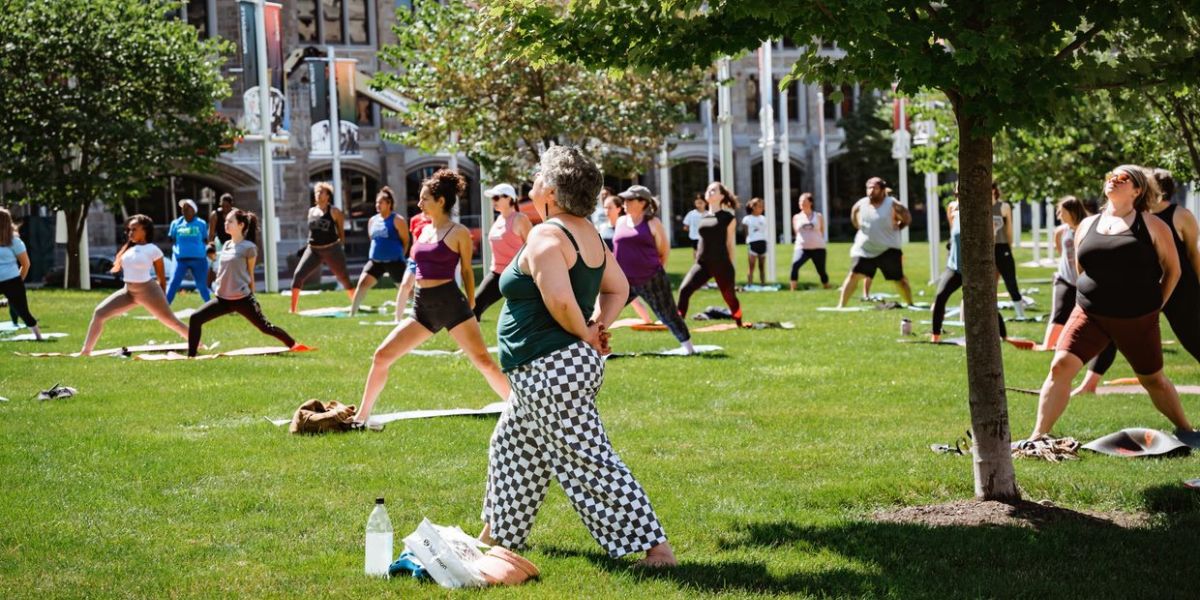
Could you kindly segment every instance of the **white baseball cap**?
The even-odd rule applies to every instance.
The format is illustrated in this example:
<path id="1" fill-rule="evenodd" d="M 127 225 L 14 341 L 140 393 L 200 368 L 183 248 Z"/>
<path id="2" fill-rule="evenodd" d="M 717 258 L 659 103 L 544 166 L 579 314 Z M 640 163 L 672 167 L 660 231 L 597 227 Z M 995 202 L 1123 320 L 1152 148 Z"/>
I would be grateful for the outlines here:
<path id="1" fill-rule="evenodd" d="M 512 185 L 505 183 L 501 183 L 486 191 L 485 196 L 489 198 L 500 196 L 506 196 L 515 200 L 519 198 L 515 189 Z"/>
<path id="2" fill-rule="evenodd" d="M 182 208 L 185 206 L 190 206 L 194 212 L 198 212 L 198 208 L 194 201 L 190 199 L 183 199 L 178 202 L 178 207 Z"/>

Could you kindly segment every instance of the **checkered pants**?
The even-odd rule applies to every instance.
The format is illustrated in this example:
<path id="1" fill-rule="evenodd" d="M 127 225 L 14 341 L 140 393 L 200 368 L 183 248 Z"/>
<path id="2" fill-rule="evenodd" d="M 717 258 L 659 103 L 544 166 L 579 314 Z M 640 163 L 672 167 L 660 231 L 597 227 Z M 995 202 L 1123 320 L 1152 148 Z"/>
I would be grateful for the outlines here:
<path id="1" fill-rule="evenodd" d="M 515 549 L 523 548 L 537 513 L 544 500 L 552 476 L 558 480 L 571 503 L 597 542 L 614 558 L 646 550 L 666 541 L 666 536 L 643 489 L 612 448 L 593 401 L 603 379 L 604 361 L 598 353 L 582 341 L 534 361 L 508 374 L 512 388 L 511 402 L 502 414 L 490 442 L 488 477 L 482 519 L 491 525 L 491 535 L 503 546 Z"/>
<path id="2" fill-rule="evenodd" d="M 684 320 L 676 306 L 671 290 L 669 279 L 663 269 L 659 268 L 658 272 L 649 280 L 640 286 L 631 286 L 626 304 L 632 302 L 634 298 L 641 297 L 649 306 L 680 343 L 690 340 L 690 333 Z"/>

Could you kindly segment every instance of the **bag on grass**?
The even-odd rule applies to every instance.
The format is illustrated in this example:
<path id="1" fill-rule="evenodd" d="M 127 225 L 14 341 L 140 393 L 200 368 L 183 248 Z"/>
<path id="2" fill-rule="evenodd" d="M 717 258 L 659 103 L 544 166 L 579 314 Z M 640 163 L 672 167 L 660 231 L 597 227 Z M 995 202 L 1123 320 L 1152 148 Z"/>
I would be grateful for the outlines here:
<path id="1" fill-rule="evenodd" d="M 483 558 L 484 554 L 478 548 L 487 546 L 478 540 L 468 535 L 457 527 L 444 527 L 433 524 L 426 517 L 414 532 L 402 540 L 408 550 L 413 553 L 431 577 L 440 585 L 447 588 L 483 587 L 489 584 L 473 563 Z"/>
<path id="2" fill-rule="evenodd" d="M 289 433 L 310 433 L 315 434 L 336 431 L 349 431 L 352 427 L 357 407 L 350 405 L 344 405 L 336 401 L 332 401 L 327 405 L 318 400 L 313 399 L 305 402 L 296 410 L 289 428 Z"/>

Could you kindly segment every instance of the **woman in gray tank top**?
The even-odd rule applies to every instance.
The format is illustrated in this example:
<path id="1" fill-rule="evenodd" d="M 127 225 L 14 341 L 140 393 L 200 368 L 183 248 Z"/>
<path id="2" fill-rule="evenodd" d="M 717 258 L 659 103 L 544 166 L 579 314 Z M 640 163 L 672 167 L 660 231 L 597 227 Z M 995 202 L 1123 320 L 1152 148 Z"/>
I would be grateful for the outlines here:
<path id="1" fill-rule="evenodd" d="M 992 213 L 995 243 L 994 248 L 998 276 L 1002 278 L 1012 301 L 1018 318 L 1024 319 L 1025 304 L 1020 291 L 1016 275 L 1016 268 L 1011 246 L 1012 240 L 1012 207 L 1010 203 L 1002 200 L 997 184 L 993 181 L 992 188 Z"/>

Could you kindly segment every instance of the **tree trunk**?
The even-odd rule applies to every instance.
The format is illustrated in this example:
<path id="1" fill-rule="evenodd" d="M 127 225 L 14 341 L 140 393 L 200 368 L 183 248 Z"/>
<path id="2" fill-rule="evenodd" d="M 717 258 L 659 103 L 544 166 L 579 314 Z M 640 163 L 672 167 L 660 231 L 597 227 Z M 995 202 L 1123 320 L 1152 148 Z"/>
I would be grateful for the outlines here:
<path id="1" fill-rule="evenodd" d="M 82 234 L 88 211 L 88 206 L 70 208 L 65 211 L 65 218 L 67 226 L 67 252 L 65 270 L 66 287 L 73 289 L 81 289 L 80 249 Z"/>
<path id="2" fill-rule="evenodd" d="M 979 132 L 972 118 L 964 116 L 963 99 L 955 103 L 960 135 L 959 158 L 959 216 L 962 233 L 960 250 L 966 337 L 967 370 L 971 423 L 974 439 L 974 476 L 976 497 L 985 500 L 1014 501 L 1020 499 L 1011 456 L 1010 435 L 996 300 L 997 289 L 991 204 L 991 189 L 993 165 L 993 140 L 991 135 Z"/>

